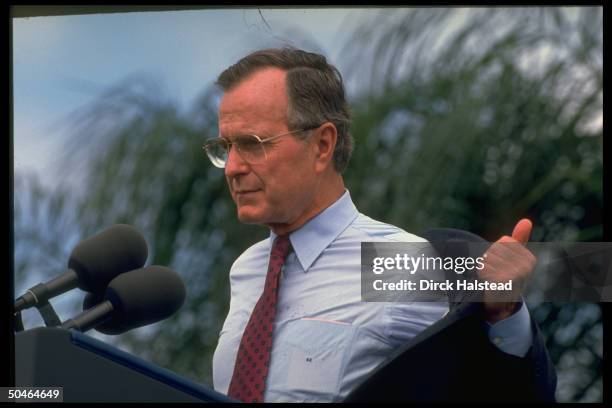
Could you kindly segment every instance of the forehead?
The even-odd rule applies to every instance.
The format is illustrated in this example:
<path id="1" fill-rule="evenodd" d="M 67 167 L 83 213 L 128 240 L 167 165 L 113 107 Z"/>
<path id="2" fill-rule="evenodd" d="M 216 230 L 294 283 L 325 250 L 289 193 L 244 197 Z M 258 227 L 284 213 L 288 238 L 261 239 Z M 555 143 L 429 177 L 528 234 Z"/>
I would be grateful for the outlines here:
<path id="1" fill-rule="evenodd" d="M 221 134 L 240 132 L 247 130 L 253 131 L 267 127 L 280 128 L 286 125 L 287 109 L 286 72 L 276 68 L 266 68 L 256 72 L 245 79 L 223 95 L 219 108 L 219 126 Z"/>

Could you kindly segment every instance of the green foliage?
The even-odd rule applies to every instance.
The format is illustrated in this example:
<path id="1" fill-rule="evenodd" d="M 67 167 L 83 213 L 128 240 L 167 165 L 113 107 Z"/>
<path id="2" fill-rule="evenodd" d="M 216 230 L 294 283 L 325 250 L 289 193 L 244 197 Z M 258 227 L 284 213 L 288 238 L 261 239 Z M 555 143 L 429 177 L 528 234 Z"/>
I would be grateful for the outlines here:
<path id="1" fill-rule="evenodd" d="M 427 57 L 428 69 L 424 69 L 418 53 L 406 55 L 406 49 L 433 49 L 427 38 L 453 16 L 444 10 L 411 10 L 393 19 L 399 22 L 375 33 L 363 29 L 357 37 L 367 50 L 373 41 L 376 57 L 370 81 L 386 91 L 365 93 L 355 101 L 353 134 L 358 147 L 346 177 L 349 188 L 363 212 L 414 231 L 422 231 L 435 225 L 467 229 L 492 240 L 511 232 L 513 224 L 521 217 L 528 216 L 534 221 L 534 240 L 596 240 L 600 234 L 602 199 L 602 128 L 594 132 L 584 127 L 585 118 L 593 118 L 602 112 L 601 69 L 583 77 L 572 75 L 575 70 L 587 70 L 588 62 L 601 52 L 601 42 L 591 42 L 592 47 L 588 53 L 582 44 L 578 47 L 587 62 L 553 58 L 535 67 L 522 68 L 520 64 L 547 44 L 560 44 L 578 29 L 570 30 L 562 23 L 548 29 L 533 27 L 518 18 L 531 16 L 517 12 L 484 10 L 456 29 L 455 38 Z M 505 17 L 506 34 L 492 27 L 499 17 Z M 558 95 L 568 85 L 583 92 Z M 551 16 L 562 21 L 562 14 L 552 8 Z M 593 25 L 590 19 L 582 18 L 580 26 Z M 369 66 L 357 62 L 353 67 Z M 478 39 L 479 48 L 471 46 Z M 433 17 L 437 25 L 428 23 Z"/>
<path id="2" fill-rule="evenodd" d="M 533 240 L 601 240 L 602 196 L 602 130 L 589 124 L 602 115 L 601 9 L 584 9 L 574 18 L 559 9 L 422 9 L 382 14 L 370 24 L 363 25 L 347 48 L 342 61 L 354 68 L 346 73 L 347 83 L 354 84 L 352 131 L 356 141 L 355 153 L 344 178 L 358 209 L 367 215 L 417 233 L 436 226 L 467 229 L 492 240 L 510 232 L 516 220 L 526 216 L 534 221 Z M 190 113 L 183 114 L 149 82 L 141 78 L 128 78 L 72 117 L 71 133 L 77 135 L 65 153 L 75 165 L 69 172 L 81 175 L 87 192 L 47 192 L 35 183 L 16 182 L 16 278 L 19 282 L 30 268 L 57 273 L 57 269 L 41 266 L 44 258 L 66 262 L 70 247 L 57 247 L 57 237 L 71 235 L 71 244 L 114 223 L 132 223 L 146 235 L 150 249 L 149 264 L 168 265 L 180 273 L 187 286 L 187 301 L 181 312 L 169 320 L 107 340 L 196 381 L 211 384 L 211 357 L 229 305 L 228 271 L 235 258 L 249 246 L 269 235 L 265 228 L 239 224 L 222 172 L 211 165 L 200 148 L 203 141 L 217 133 L 216 103 L 219 95 L 215 89 L 206 89 Z M 532 310 L 541 325 L 561 379 L 558 397 L 564 401 L 601 399 L 601 314 L 597 305 L 543 304 Z M 587 377 L 574 378 L 572 361 L 578 361 Z M 50 221 L 35 215 L 42 207 Z M 45 254 L 36 259 L 29 257 L 29 251 Z"/>
<path id="3" fill-rule="evenodd" d="M 352 129 L 357 148 L 346 174 L 347 185 L 362 212 L 418 233 L 432 227 L 451 227 L 469 230 L 493 241 L 510 232 L 515 223 L 524 216 L 534 221 L 533 241 L 598 241 L 602 240 L 603 176 L 602 128 L 588 125 L 602 116 L 602 9 L 582 9 L 574 16 L 557 9 L 482 9 L 465 16 L 448 40 L 439 46 L 432 41 L 445 25 L 451 28 L 458 15 L 444 10 L 411 10 L 391 16 L 382 12 L 377 22 L 358 31 L 359 55 L 351 47 L 344 51 L 353 58 L 350 80 L 370 74 L 370 89 L 358 95 L 353 104 L 355 120 Z M 559 376 L 558 401 L 601 401 L 602 326 L 599 304 L 542 304 L 532 308 L 544 335 Z M 373 56 L 374 64 L 362 61 Z"/>

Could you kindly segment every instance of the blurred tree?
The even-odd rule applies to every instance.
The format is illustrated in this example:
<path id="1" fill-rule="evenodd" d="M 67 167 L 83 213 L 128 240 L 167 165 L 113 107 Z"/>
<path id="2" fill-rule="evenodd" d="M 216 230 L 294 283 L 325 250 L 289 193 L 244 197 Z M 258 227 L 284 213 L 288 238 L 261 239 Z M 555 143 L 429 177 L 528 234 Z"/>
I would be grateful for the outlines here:
<path id="1" fill-rule="evenodd" d="M 533 240 L 600 240 L 602 203 L 602 126 L 593 126 L 602 115 L 602 33 L 600 8 L 568 9 L 430 9 L 383 10 L 378 18 L 358 30 L 338 64 L 355 67 L 345 73 L 354 113 L 355 154 L 345 175 L 348 188 L 361 212 L 417 233 L 434 226 L 465 228 L 492 240 L 508 233 L 519 218 L 528 215 L 534 222 Z M 246 248 L 269 234 L 265 228 L 239 224 L 221 171 L 211 166 L 200 148 L 206 138 L 216 136 L 218 90 L 206 89 L 192 111 L 182 115 L 151 81 L 139 77 L 126 79 L 74 115 L 70 132 L 75 135 L 65 154 L 74 165 L 69 173 L 81 175 L 87 191 L 46 192 L 34 182 L 16 182 L 16 258 L 17 282 L 33 266 L 50 275 L 58 272 L 38 259 L 28 258 L 29 252 L 47 251 L 45 258 L 66 262 L 70 247 L 58 247 L 56 238 L 70 232 L 73 243 L 114 223 L 132 223 L 146 235 L 150 250 L 149 264 L 169 265 L 181 274 L 188 288 L 187 301 L 181 312 L 167 321 L 107 339 L 140 356 L 203 383 L 211 384 L 211 361 L 217 337 L 229 306 L 228 272 L 233 260 Z M 560 377 L 558 396 L 561 401 L 601 401 L 602 322 L 599 305 L 543 304 L 534 309 L 534 316 L 541 324 Z M 30 207 L 46 208 L 51 222 L 42 232 Z"/>
<path id="2" fill-rule="evenodd" d="M 365 213 L 418 232 L 436 225 L 467 229 L 492 240 L 510 232 L 518 217 L 529 216 L 535 221 L 534 240 L 596 240 L 601 237 L 602 195 L 602 127 L 590 128 L 587 123 L 602 117 L 601 25 L 597 9 L 584 9 L 571 26 L 561 8 L 478 9 L 470 11 L 439 9 L 416 9 L 390 15 L 386 12 L 356 34 L 361 51 L 353 56 L 354 46 L 345 50 L 354 70 L 348 72 L 349 82 L 356 76 L 362 77 L 371 69 L 369 92 L 357 97 L 353 104 L 355 119 L 352 130 L 358 147 L 346 176 L 348 185 Z M 436 47 L 432 38 L 446 34 L 452 37 Z M 575 33 L 588 37 L 574 42 Z M 373 54 L 375 63 L 366 63 Z"/>
<path id="3" fill-rule="evenodd" d="M 347 185 L 362 212 L 417 232 L 436 226 L 467 229 L 492 241 L 509 232 L 519 218 L 528 217 L 534 222 L 533 241 L 602 241 L 603 184 L 602 119 L 603 84 L 602 8 L 497 8 L 472 10 L 412 9 L 397 13 L 382 13 L 370 24 L 363 26 L 345 50 L 345 57 L 352 62 L 346 79 L 359 85 L 358 79 L 369 86 L 355 97 L 353 132 L 357 148 L 346 175 Z M 602 322 L 599 304 L 543 304 L 531 308 L 540 324 L 559 375 L 558 401 L 600 401 L 602 397 Z"/>

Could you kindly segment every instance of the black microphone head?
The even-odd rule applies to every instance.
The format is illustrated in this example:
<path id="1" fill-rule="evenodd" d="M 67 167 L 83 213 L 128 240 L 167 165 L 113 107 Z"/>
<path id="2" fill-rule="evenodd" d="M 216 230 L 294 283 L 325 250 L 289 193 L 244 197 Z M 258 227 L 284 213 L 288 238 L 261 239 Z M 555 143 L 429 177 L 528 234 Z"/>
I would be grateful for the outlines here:
<path id="1" fill-rule="evenodd" d="M 100 332 L 106 334 L 119 334 L 132 329 L 148 325 L 166 319 L 175 313 L 184 303 L 186 291 L 180 276 L 170 269 L 162 266 L 150 266 L 134 270 L 118 276 L 109 284 L 103 297 L 99 294 L 91 293 L 86 296 L 83 307 L 86 310 L 105 300 L 109 300 L 113 305 L 114 310 L 111 319 L 94 328 Z"/>
<path id="2" fill-rule="evenodd" d="M 148 254 L 147 244 L 141 233 L 133 226 L 122 224 L 118 224 L 110 227 L 101 232 L 82 241 L 73 249 L 68 262 L 68 268 L 74 270 L 78 276 L 78 287 L 88 292 L 98 293 L 103 292 L 111 281 L 120 274 L 142 267 L 146 261 Z"/>

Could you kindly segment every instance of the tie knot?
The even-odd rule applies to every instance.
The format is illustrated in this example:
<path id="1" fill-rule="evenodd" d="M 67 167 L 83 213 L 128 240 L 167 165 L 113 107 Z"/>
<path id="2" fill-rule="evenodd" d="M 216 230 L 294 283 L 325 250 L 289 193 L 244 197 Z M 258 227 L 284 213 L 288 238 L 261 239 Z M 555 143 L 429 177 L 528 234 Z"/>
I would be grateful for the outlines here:
<path id="1" fill-rule="evenodd" d="M 271 256 L 277 256 L 282 259 L 286 257 L 289 251 L 291 244 L 288 235 L 279 235 L 274 240 L 271 252 Z"/>

